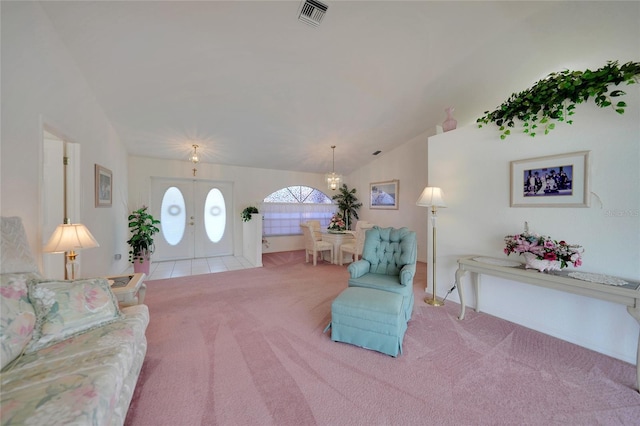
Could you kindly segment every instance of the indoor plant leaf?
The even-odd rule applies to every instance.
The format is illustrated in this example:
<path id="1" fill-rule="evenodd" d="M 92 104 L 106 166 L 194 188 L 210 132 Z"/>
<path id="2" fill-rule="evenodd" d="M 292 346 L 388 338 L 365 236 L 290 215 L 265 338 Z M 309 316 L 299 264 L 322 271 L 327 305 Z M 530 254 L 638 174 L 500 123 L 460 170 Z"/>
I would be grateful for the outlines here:
<path id="1" fill-rule="evenodd" d="M 622 83 L 631 84 L 637 83 L 640 76 L 640 62 L 628 62 L 621 65 L 616 61 L 609 61 L 606 65 L 597 70 L 573 71 L 566 70 L 549 74 L 546 78 L 535 83 L 531 88 L 511 95 L 508 100 L 493 111 L 486 111 L 484 115 L 476 120 L 480 127 L 491 122 L 495 123 L 501 132 L 500 139 L 505 139 L 510 133 L 505 130 L 505 124 L 509 127 L 514 127 L 515 118 L 523 123 L 523 131 L 533 137 L 537 133 L 530 131 L 534 127 L 528 128 L 529 122 L 538 122 L 546 124 L 545 135 L 556 126 L 547 125 L 549 120 L 563 121 L 572 124 L 572 120 L 565 120 L 565 110 L 567 116 L 574 115 L 575 104 L 587 101 L 590 97 L 602 109 L 613 105 L 611 98 L 625 95 L 624 91 L 615 89 L 609 92 L 609 86 Z M 625 102 L 619 101 L 613 108 L 618 114 L 623 114 L 627 106 Z M 566 101 L 570 102 L 565 109 Z"/>

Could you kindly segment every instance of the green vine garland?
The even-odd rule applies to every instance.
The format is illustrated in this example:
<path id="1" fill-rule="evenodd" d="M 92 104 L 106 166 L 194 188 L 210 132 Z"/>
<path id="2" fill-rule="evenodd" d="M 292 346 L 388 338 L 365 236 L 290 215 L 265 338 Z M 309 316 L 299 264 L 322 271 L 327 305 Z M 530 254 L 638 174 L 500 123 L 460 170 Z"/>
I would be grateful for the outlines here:
<path id="1" fill-rule="evenodd" d="M 248 207 L 247 207 L 242 211 L 241 216 L 243 221 L 246 222 L 250 221 L 252 218 L 252 214 L 256 214 L 259 213 L 258 209 L 254 206 L 250 206 Z"/>
<path id="2" fill-rule="evenodd" d="M 628 85 L 637 83 L 640 75 L 640 62 L 629 62 L 620 66 L 617 61 L 609 61 L 605 66 L 594 71 L 588 69 L 583 72 L 566 70 L 550 74 L 544 79 L 539 81 L 531 88 L 521 92 L 512 94 L 509 99 L 492 112 L 486 111 L 484 116 L 476 120 L 480 127 L 493 121 L 499 128 L 502 133 L 499 138 L 504 139 L 511 134 L 511 128 L 515 127 L 514 119 L 518 119 L 523 122 L 523 132 L 534 138 L 540 130 L 547 134 L 556 127 L 553 120 L 573 124 L 571 117 L 575 112 L 576 105 L 592 98 L 599 107 L 603 108 L 611 106 L 617 113 L 623 114 L 627 105 L 624 101 L 619 101 L 614 104 L 612 98 L 617 98 L 626 94 L 623 90 L 614 90 L 609 92 L 608 85 L 624 83 Z"/>

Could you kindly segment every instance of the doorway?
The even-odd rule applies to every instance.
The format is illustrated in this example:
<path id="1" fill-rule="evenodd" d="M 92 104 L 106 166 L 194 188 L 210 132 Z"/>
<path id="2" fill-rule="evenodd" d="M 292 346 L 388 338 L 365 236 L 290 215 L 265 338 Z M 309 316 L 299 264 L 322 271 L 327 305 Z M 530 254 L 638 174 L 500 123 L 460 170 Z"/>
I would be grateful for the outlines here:
<path id="1" fill-rule="evenodd" d="M 160 234 L 154 241 L 156 249 L 153 258 L 157 261 L 176 260 L 233 255 L 233 218 L 232 214 L 233 198 L 233 186 L 231 182 L 164 178 L 153 178 L 151 180 L 151 202 L 150 211 L 154 217 L 160 220 Z"/>
<path id="2" fill-rule="evenodd" d="M 42 246 L 46 244 L 58 225 L 62 224 L 65 218 L 70 218 L 74 224 L 79 222 L 80 202 L 79 198 L 80 188 L 80 144 L 71 142 L 59 132 L 47 125 L 43 125 L 43 148 L 42 211 Z M 65 257 L 64 253 L 43 253 L 42 270 L 43 276 L 54 279 L 65 279 Z"/>

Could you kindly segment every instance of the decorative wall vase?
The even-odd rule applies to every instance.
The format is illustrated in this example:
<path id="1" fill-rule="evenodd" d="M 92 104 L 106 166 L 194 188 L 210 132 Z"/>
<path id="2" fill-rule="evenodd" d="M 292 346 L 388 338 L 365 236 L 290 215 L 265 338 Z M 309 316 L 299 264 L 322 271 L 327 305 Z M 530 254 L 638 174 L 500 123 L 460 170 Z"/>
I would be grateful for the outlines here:
<path id="1" fill-rule="evenodd" d="M 453 114 L 454 109 L 453 107 L 449 107 L 444 110 L 447 114 L 447 118 L 446 119 L 442 124 L 443 131 L 445 132 L 456 129 L 457 123 L 457 122 L 453 117 L 452 113 Z"/>
<path id="2" fill-rule="evenodd" d="M 561 269 L 561 262 L 557 261 L 538 259 L 536 255 L 532 253 L 526 252 L 521 254 L 524 256 L 526 262 L 525 267 L 527 269 L 535 269 L 541 272 L 559 270 Z"/>

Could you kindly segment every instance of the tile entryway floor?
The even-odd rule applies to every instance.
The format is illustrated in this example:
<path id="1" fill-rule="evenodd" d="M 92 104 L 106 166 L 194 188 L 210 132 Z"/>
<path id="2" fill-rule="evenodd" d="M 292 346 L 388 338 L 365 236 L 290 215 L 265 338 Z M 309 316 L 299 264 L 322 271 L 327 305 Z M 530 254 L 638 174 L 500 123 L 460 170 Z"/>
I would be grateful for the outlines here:
<path id="1" fill-rule="evenodd" d="M 234 270 L 245 269 L 255 267 L 250 262 L 243 257 L 229 256 L 215 257 L 172 261 L 156 262 L 152 262 L 150 269 L 150 273 L 146 280 L 151 280 L 171 278 L 228 271 Z M 133 273 L 133 266 L 130 266 L 125 273 Z"/>

